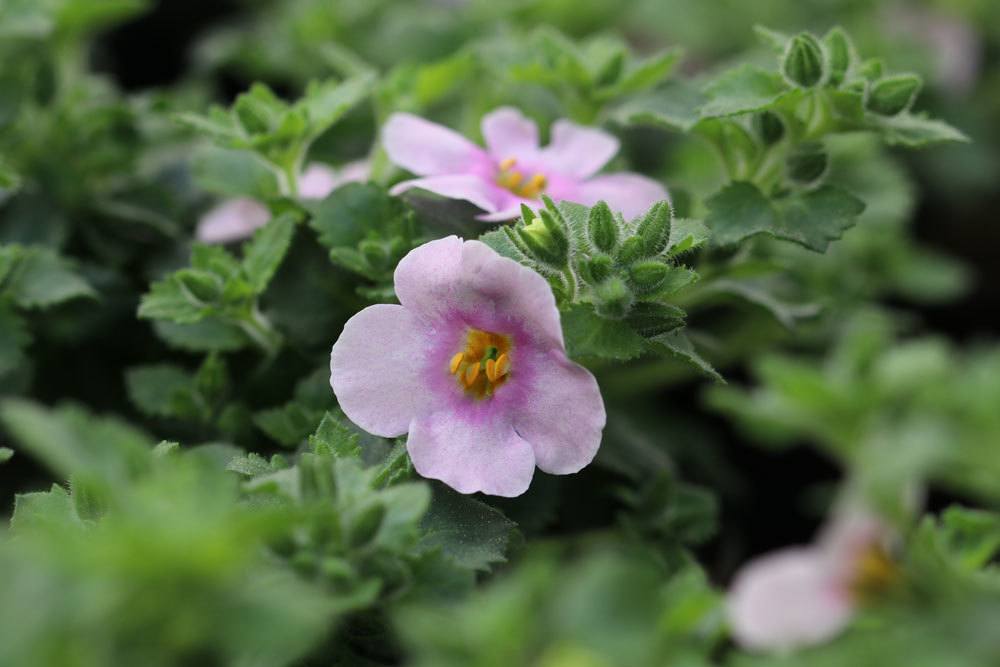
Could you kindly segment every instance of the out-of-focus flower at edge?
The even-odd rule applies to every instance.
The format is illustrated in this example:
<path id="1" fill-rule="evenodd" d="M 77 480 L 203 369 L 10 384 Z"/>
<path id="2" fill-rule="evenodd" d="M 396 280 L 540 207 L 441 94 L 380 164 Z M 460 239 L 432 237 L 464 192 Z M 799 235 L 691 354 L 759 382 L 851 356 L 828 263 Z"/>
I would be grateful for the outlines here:
<path id="1" fill-rule="evenodd" d="M 537 125 L 515 108 L 503 107 L 485 115 L 480 126 L 487 146 L 483 149 L 452 130 L 407 113 L 392 114 L 383 129 L 383 143 L 391 162 L 422 177 L 398 183 L 391 191 L 394 195 L 416 187 L 450 198 L 467 200 L 485 211 L 478 219 L 486 221 L 501 221 L 519 217 L 521 204 L 539 205 L 542 193 L 557 201 L 567 200 L 591 206 L 602 199 L 627 218 L 632 218 L 647 210 L 652 204 L 669 196 L 660 183 L 641 175 L 627 172 L 595 175 L 618 152 L 619 142 L 615 137 L 598 129 L 578 125 L 564 119 L 556 121 L 552 127 L 550 144 L 540 148 Z"/>
<path id="2" fill-rule="evenodd" d="M 882 593 L 896 581 L 899 570 L 887 551 L 891 531 L 877 519 L 862 512 L 845 512 L 832 522 L 813 545 L 784 549 L 761 557 L 748 564 L 737 575 L 728 595 L 728 613 L 733 636 L 739 644 L 752 649 L 781 651 L 824 642 L 831 639 L 844 629 L 861 603 Z"/>
<path id="3" fill-rule="evenodd" d="M 251 198 L 237 198 L 222 202 L 208 211 L 199 221 L 196 232 L 197 240 L 204 243 L 229 243 L 245 239 L 251 236 L 255 230 L 267 223 L 272 218 L 268 208 L 260 202 Z M 335 189 L 347 183 L 368 180 L 370 173 L 370 164 L 366 159 L 345 164 L 339 170 L 320 163 L 311 163 L 302 173 L 298 183 L 299 197 L 304 200 L 315 200 L 324 198 Z"/>
<path id="4" fill-rule="evenodd" d="M 362 310 L 347 322 L 331 353 L 331 385 L 345 414 L 363 429 L 382 437 L 396 437 L 408 432 L 407 448 L 416 471 L 424 477 L 439 479 L 460 492 L 517 497 L 529 487 L 535 467 L 552 474 L 573 474 L 591 462 L 599 447 L 606 414 L 598 385 L 591 373 L 566 357 L 557 303 L 544 277 L 480 243 L 451 236 L 417 247 L 399 262 L 393 279 L 400 305 L 379 304 Z"/>
<path id="5" fill-rule="evenodd" d="M 957 15 L 948 15 L 923 8 L 900 5 L 889 10 L 883 24 L 888 27 L 891 33 L 908 37 L 924 44 L 929 52 L 934 55 L 936 83 L 949 93 L 959 95 L 967 95 L 973 90 L 981 74 L 983 43 L 975 27 L 966 20 Z"/>

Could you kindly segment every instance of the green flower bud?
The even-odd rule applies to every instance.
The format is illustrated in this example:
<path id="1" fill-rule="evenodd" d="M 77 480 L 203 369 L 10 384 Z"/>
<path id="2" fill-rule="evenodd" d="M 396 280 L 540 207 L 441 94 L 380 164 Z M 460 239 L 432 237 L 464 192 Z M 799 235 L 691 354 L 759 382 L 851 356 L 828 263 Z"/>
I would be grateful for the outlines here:
<path id="1" fill-rule="evenodd" d="M 784 56 L 781 70 L 787 80 L 794 86 L 805 88 L 809 88 L 819 85 L 823 80 L 825 75 L 824 60 L 822 49 L 815 37 L 808 33 L 803 32 L 791 39 Z"/>
<path id="2" fill-rule="evenodd" d="M 753 126 L 756 133 L 761 139 L 765 145 L 769 146 L 778 143 L 783 137 L 785 133 L 785 126 L 779 115 L 770 111 L 765 111 L 754 116 L 753 121 Z"/>
<path id="3" fill-rule="evenodd" d="M 636 332 L 645 337 L 652 337 L 673 331 L 683 325 L 685 320 L 685 314 L 683 310 L 672 305 L 657 303 L 643 302 L 635 305 L 628 317 L 628 323 Z"/>
<path id="4" fill-rule="evenodd" d="M 582 260 L 579 266 L 581 277 L 584 281 L 592 285 L 596 285 L 602 282 L 611 274 L 613 267 L 613 262 L 610 257 L 603 255 L 599 255 L 591 258 Z"/>
<path id="5" fill-rule="evenodd" d="M 789 155 L 786 165 L 789 178 L 796 183 L 802 185 L 810 185 L 815 183 L 823 177 L 828 167 L 828 155 L 824 147 L 819 142 L 808 142 L 799 146 Z"/>
<path id="6" fill-rule="evenodd" d="M 824 39 L 826 49 L 828 78 L 828 83 L 833 86 L 839 86 L 844 80 L 854 58 L 852 45 L 848 36 L 842 28 L 836 27 L 828 32 Z"/>
<path id="7" fill-rule="evenodd" d="M 902 74 L 883 78 L 873 83 L 870 88 L 866 100 L 866 108 L 874 113 L 885 116 L 894 116 L 910 108 L 922 86 L 922 80 L 915 74 Z"/>
<path id="8" fill-rule="evenodd" d="M 256 99 L 250 95 L 241 95 L 234 104 L 234 111 L 243 129 L 250 135 L 267 133 L 271 128 L 269 111 Z"/>
<path id="9" fill-rule="evenodd" d="M 599 314 L 605 317 L 619 319 L 627 315 L 634 301 L 633 295 L 624 280 L 617 276 L 613 276 L 595 287 L 594 292 L 596 298 L 595 309 Z"/>
<path id="10" fill-rule="evenodd" d="M 538 217 L 532 220 L 530 224 L 515 228 L 514 232 L 518 238 L 519 246 L 527 255 L 541 264 L 553 269 L 560 271 L 564 269 L 568 261 L 569 245 L 567 234 L 560 224 L 547 210 L 541 210 Z"/>
<path id="11" fill-rule="evenodd" d="M 589 239 L 596 249 L 606 253 L 612 252 L 618 244 L 618 224 L 609 206 L 604 201 L 600 201 L 591 208 L 589 213 L 587 230 Z"/>
<path id="12" fill-rule="evenodd" d="M 672 212 L 670 204 L 664 200 L 652 206 L 640 222 L 636 234 L 642 239 L 645 256 L 654 256 L 664 251 L 669 244 L 672 222 Z"/>
<path id="13" fill-rule="evenodd" d="M 663 284 L 670 271 L 670 267 L 661 262 L 652 260 L 635 263 L 629 269 L 629 282 L 637 294 L 648 294 L 653 292 Z"/>
<path id="14" fill-rule="evenodd" d="M 862 63 L 859 68 L 860 75 L 869 81 L 873 81 L 882 77 L 885 69 L 883 61 L 881 59 L 873 58 Z"/>

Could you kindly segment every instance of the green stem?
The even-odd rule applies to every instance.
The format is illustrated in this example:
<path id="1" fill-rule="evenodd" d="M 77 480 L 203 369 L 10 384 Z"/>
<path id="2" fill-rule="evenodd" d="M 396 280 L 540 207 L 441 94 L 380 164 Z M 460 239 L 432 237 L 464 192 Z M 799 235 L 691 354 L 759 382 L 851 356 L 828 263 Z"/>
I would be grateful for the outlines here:
<path id="1" fill-rule="evenodd" d="M 567 286 L 567 299 L 568 303 L 572 303 L 575 301 L 577 293 L 577 280 L 571 268 L 568 265 L 563 272 L 563 275 L 566 280 Z"/>
<path id="2" fill-rule="evenodd" d="M 255 304 L 247 316 L 239 324 L 241 328 L 264 353 L 269 360 L 277 356 L 283 344 L 283 337 L 260 311 Z"/>

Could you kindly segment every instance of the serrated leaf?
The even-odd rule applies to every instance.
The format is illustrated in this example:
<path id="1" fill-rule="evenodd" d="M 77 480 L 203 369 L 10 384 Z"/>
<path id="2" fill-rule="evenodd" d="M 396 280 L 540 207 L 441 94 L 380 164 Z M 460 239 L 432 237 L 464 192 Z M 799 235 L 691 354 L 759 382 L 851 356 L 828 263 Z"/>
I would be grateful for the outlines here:
<path id="1" fill-rule="evenodd" d="M 251 478 L 271 473 L 275 471 L 270 462 L 266 459 L 258 454 L 252 452 L 242 456 L 234 457 L 226 466 L 226 470 L 234 472 Z"/>
<path id="2" fill-rule="evenodd" d="M 297 105 L 304 109 L 308 116 L 311 137 L 315 137 L 324 132 L 372 91 L 374 76 L 368 72 L 341 82 L 329 81 L 310 85 L 303 99 Z"/>
<path id="3" fill-rule="evenodd" d="M 705 86 L 704 93 L 709 99 L 700 109 L 701 118 L 711 118 L 734 115 L 763 110 L 773 104 L 783 95 L 788 92 L 788 87 L 781 75 L 749 64 L 745 64 L 726 72 L 714 79 Z"/>
<path id="4" fill-rule="evenodd" d="M 839 239 L 845 230 L 854 225 L 865 204 L 842 189 L 827 184 L 815 190 L 779 199 L 769 200 L 752 184 L 745 182 L 733 182 L 705 201 L 710 211 L 705 221 L 712 234 L 713 242 L 720 245 L 731 245 L 751 236 L 762 233 L 798 243 L 817 252 L 824 252 L 832 240 Z"/>
<path id="5" fill-rule="evenodd" d="M 472 570 L 489 570 L 493 564 L 506 562 L 506 553 L 512 536 L 517 526 L 498 510 L 475 499 L 436 485 L 429 508 L 421 523 L 422 536 L 420 546 L 426 549 L 440 549 L 446 558 L 459 567 Z"/>
<path id="6" fill-rule="evenodd" d="M 361 453 L 358 434 L 348 427 L 339 419 L 328 411 L 323 417 L 314 435 L 309 437 L 309 444 L 315 453 L 329 453 L 339 458 L 359 458 Z"/>
<path id="7" fill-rule="evenodd" d="M 675 331 L 655 337 L 650 342 L 653 346 L 691 365 L 707 377 L 721 384 L 725 384 L 725 380 L 714 368 L 711 364 L 698 354 L 689 337 L 682 331 Z"/>
<path id="8" fill-rule="evenodd" d="M 670 239 L 667 251 L 668 255 L 677 255 L 700 247 L 710 240 L 710 231 L 703 221 L 695 219 L 681 218 L 674 218 L 672 225 Z"/>
<path id="9" fill-rule="evenodd" d="M 16 495 L 14 512 L 11 521 L 11 529 L 15 532 L 44 529 L 59 531 L 69 528 L 80 528 L 82 524 L 77 514 L 69 492 L 61 486 L 54 484 L 48 492 L 36 492 Z"/>
<path id="10" fill-rule="evenodd" d="M 645 339 L 628 326 L 624 320 L 612 320 L 600 317 L 590 305 L 579 304 L 562 313 L 562 323 L 568 356 L 575 359 L 592 358 L 603 358 L 619 360 L 632 359 L 642 354 L 646 348 Z"/>
<path id="11" fill-rule="evenodd" d="M 671 81 L 653 90 L 630 99 L 613 113 L 620 122 L 627 124 L 660 126 L 670 130 L 688 132 L 701 118 L 700 113 L 701 107 L 708 101 L 708 97 L 695 86 L 683 81 Z"/>
<path id="12" fill-rule="evenodd" d="M 254 414 L 253 419 L 255 425 L 280 444 L 286 447 L 296 447 L 317 430 L 325 416 L 323 410 L 309 407 L 297 401 L 292 401 L 282 406 L 260 411 Z"/>
<path id="13" fill-rule="evenodd" d="M 295 220 L 289 215 L 283 215 L 272 220 L 255 232 L 253 238 L 243 246 L 242 268 L 245 275 L 255 293 L 260 294 L 265 290 L 287 253 L 296 229 Z"/>
<path id="14" fill-rule="evenodd" d="M 0 293 L 8 295 L 21 308 L 40 308 L 49 307 L 76 298 L 96 298 L 98 293 L 74 270 L 70 261 L 60 256 L 52 249 L 35 246 L 9 246 L 4 249 L 9 253 L 13 248 L 14 258 L 0 287 Z"/>

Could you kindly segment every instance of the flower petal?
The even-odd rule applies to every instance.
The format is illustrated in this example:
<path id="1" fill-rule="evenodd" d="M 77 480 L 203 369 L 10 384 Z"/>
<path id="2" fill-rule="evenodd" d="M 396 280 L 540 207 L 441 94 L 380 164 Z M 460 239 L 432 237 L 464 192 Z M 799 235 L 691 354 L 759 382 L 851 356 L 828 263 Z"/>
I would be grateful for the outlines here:
<path id="1" fill-rule="evenodd" d="M 298 182 L 299 196 L 304 199 L 323 199 L 341 183 L 339 175 L 332 167 L 319 163 L 310 163 L 300 176 Z"/>
<path id="2" fill-rule="evenodd" d="M 196 239 L 203 243 L 228 243 L 245 239 L 251 236 L 255 230 L 264 225 L 272 218 L 267 207 L 255 200 L 247 198 L 240 198 L 225 201 L 208 211 L 199 221 L 196 232 Z"/>
<path id="3" fill-rule="evenodd" d="M 600 445 L 602 432 L 606 421 L 605 409 L 598 385 L 593 375 L 586 369 L 568 360 L 562 352 L 553 350 L 546 353 L 538 366 L 539 389 L 514 418 L 515 431 L 532 445 L 538 468 L 552 474 L 569 474 L 577 472 L 592 461 Z"/>
<path id="4" fill-rule="evenodd" d="M 578 202 L 590 206 L 601 200 L 606 201 L 613 210 L 620 211 L 626 219 L 630 220 L 646 212 L 652 204 L 669 198 L 667 191 L 658 181 L 633 173 L 615 173 L 595 177 L 580 184 L 578 191 Z"/>
<path id="5" fill-rule="evenodd" d="M 525 325 L 542 349 L 563 347 L 562 332 L 558 310 L 549 284 L 541 275 L 513 260 L 506 258 L 479 241 L 464 241 L 452 236 L 424 244 L 408 253 L 398 264 L 394 276 L 395 290 L 401 304 L 423 318 L 436 321 L 443 313 L 458 311 L 468 314 L 490 317 L 500 314 L 512 316 Z"/>
<path id="6" fill-rule="evenodd" d="M 421 176 L 428 176 L 474 172 L 478 173 L 489 164 L 489 159 L 484 150 L 453 130 L 408 113 L 394 113 L 388 120 L 382 130 L 382 141 L 389 158 L 395 164 Z"/>
<path id="7" fill-rule="evenodd" d="M 408 180 L 398 183 L 390 190 L 391 194 L 396 195 L 413 188 L 423 189 L 449 198 L 466 200 L 483 209 L 490 212 L 496 211 L 506 199 L 503 190 L 478 176 L 468 174 L 453 174 Z"/>
<path id="8" fill-rule="evenodd" d="M 581 126 L 564 119 L 555 122 L 552 127 L 550 144 L 539 152 L 541 160 L 552 171 L 580 178 L 587 178 L 599 171 L 619 150 L 619 142 L 615 137 L 597 128 Z"/>
<path id="9" fill-rule="evenodd" d="M 516 433 L 508 421 L 501 418 L 489 420 L 468 420 L 450 411 L 441 411 L 415 419 L 410 427 L 407 448 L 416 471 L 424 477 L 440 480 L 461 493 L 483 492 L 492 495 L 511 497 L 521 495 L 529 487 L 535 467 L 534 456 L 530 445 Z"/>
<path id="10" fill-rule="evenodd" d="M 516 158 L 536 153 L 539 147 L 538 128 L 532 120 L 524 116 L 518 109 L 511 107 L 501 107 L 484 116 L 481 122 L 481 128 L 488 151 L 494 159 L 500 161 L 511 157 Z"/>
<path id="11" fill-rule="evenodd" d="M 367 307 L 349 319 L 331 352 L 331 385 L 341 407 L 351 420 L 366 431 L 384 437 L 395 437 L 407 432 L 411 421 L 428 409 L 429 397 L 420 380 L 422 350 L 425 346 L 419 323 L 400 305 L 380 304 Z"/>
<path id="12" fill-rule="evenodd" d="M 841 590 L 826 554 L 818 548 L 798 548 L 779 551 L 753 561 L 738 574 L 728 596 L 728 612 L 733 635 L 740 644 L 753 649 L 785 650 L 823 642 L 837 635 L 851 619 L 854 609 L 847 591 Z"/>

